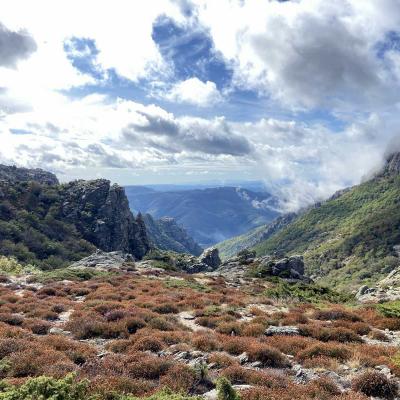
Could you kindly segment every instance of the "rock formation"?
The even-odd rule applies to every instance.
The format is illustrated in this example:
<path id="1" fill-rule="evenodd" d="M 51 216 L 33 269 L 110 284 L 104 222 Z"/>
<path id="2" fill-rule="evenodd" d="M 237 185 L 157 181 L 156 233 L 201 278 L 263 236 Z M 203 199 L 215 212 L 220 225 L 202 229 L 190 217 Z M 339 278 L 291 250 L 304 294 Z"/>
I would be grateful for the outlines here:
<path id="1" fill-rule="evenodd" d="M 13 183 L 18 182 L 24 182 L 35 181 L 41 184 L 51 185 L 55 185 L 59 184 L 57 177 L 53 174 L 47 171 L 41 169 L 37 169 L 19 168 L 15 166 L 8 166 L 0 164 L 0 181 L 4 181 Z"/>
<path id="2" fill-rule="evenodd" d="M 132 256 L 124 253 L 120 251 L 109 252 L 105 252 L 98 250 L 89 256 L 82 259 L 70 265 L 70 268 L 78 269 L 85 268 L 94 268 L 100 270 L 107 270 L 116 268 L 120 268 L 126 263 L 132 263 L 133 261 Z"/>
<path id="3" fill-rule="evenodd" d="M 155 219 L 149 214 L 144 214 L 143 217 L 146 227 L 149 239 L 154 246 L 163 250 L 171 250 L 180 253 L 189 253 L 198 256 L 202 253 L 203 249 L 190 237 L 185 229 L 179 225 L 177 223 L 175 219 L 170 217 L 164 217 L 159 219 Z"/>
<path id="4" fill-rule="evenodd" d="M 108 252 L 117 250 L 131 254 L 140 259 L 146 254 L 150 247 L 144 223 L 140 216 L 136 220 L 129 208 L 128 201 L 123 188 L 115 184 L 111 185 L 108 180 L 100 179 L 91 181 L 80 180 L 71 182 L 62 186 L 63 197 L 62 214 L 66 220 L 73 223 L 84 239 L 92 243 L 101 249 Z"/>

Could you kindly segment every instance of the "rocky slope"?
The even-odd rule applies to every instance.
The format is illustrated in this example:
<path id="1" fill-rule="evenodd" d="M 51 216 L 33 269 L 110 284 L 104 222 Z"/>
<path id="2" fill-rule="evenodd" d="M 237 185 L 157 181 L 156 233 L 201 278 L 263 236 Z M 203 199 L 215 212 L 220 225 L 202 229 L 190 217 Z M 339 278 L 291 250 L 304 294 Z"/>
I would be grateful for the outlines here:
<path id="1" fill-rule="evenodd" d="M 169 250 L 181 253 L 188 253 L 197 256 L 201 254 L 203 250 L 188 234 L 184 228 L 177 224 L 176 220 L 174 218 L 166 217 L 155 219 L 149 214 L 144 214 L 143 219 L 146 226 L 148 236 L 151 243 L 156 247 L 163 250 Z"/>
<path id="2" fill-rule="evenodd" d="M 308 210 L 285 227 L 255 246 L 258 255 L 263 255 L 278 252 L 285 254 L 303 254 L 306 266 L 306 273 L 326 283 L 337 287 L 357 289 L 362 283 L 371 284 L 383 277 L 398 265 L 398 256 L 394 246 L 400 244 L 400 210 L 399 206 L 400 190 L 400 156 L 397 152 L 389 157 L 383 170 L 372 179 L 342 192 L 328 200 Z"/>
<path id="3" fill-rule="evenodd" d="M 292 222 L 298 215 L 294 213 L 289 213 L 278 217 L 270 223 L 256 228 L 244 234 L 227 240 L 217 244 L 216 246 L 219 250 L 221 255 L 224 259 L 232 257 L 242 250 L 254 246 L 267 239 Z"/>

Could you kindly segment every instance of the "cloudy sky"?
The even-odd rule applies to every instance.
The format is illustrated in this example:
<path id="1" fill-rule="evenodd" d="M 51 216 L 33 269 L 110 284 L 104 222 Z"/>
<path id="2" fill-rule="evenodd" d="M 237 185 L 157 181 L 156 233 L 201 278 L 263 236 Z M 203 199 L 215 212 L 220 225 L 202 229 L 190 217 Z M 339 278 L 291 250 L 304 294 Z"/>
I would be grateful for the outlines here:
<path id="1" fill-rule="evenodd" d="M 392 140 L 399 136 L 400 76 L 400 2 L 396 0 L 231 0 L 149 0 L 145 1 L 119 0 L 36 0 L 2 0 L 0 25 L 0 162 L 54 170 L 62 179 L 106 177 L 122 184 L 199 182 L 214 180 L 264 180 L 271 189 L 285 194 L 292 209 L 326 196 L 340 188 L 357 183 L 378 165 Z"/>

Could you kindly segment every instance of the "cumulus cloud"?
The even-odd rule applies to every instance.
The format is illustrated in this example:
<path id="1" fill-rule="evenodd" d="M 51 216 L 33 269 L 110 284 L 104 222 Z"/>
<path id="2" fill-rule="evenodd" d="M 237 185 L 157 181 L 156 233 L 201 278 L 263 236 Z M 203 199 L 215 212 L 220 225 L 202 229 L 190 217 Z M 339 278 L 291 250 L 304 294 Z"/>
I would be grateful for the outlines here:
<path id="1" fill-rule="evenodd" d="M 203 107 L 210 107 L 222 101 L 222 97 L 214 82 L 209 81 L 203 82 L 196 77 L 194 77 L 181 82 L 180 82 L 173 86 L 170 92 L 165 95 L 167 99 L 179 102 L 187 103 Z"/>
<path id="2" fill-rule="evenodd" d="M 25 59 L 29 57 L 37 48 L 36 42 L 34 40 L 27 32 L 21 30 L 16 32 L 8 29 L 0 22 L 0 66 L 5 67 L 11 68 L 15 68 L 17 64 L 21 59 Z"/>
<path id="3" fill-rule="evenodd" d="M 398 64 L 393 53 L 378 52 L 378 47 L 387 41 L 387 33 L 398 29 L 400 18 L 400 6 L 396 0 L 377 1 L 339 0 L 328 2 L 323 0 L 282 2 L 277 1 L 263 2 L 253 1 L 235 2 L 225 1 L 211 2 L 195 0 L 197 16 L 203 25 L 209 28 L 217 50 L 234 66 L 236 85 L 247 88 L 251 87 L 293 108 L 334 107 L 338 109 L 372 107 L 390 104 L 399 99 L 398 90 L 393 85 L 398 85 Z M 220 20 L 220 15 L 224 15 L 224 24 Z"/>

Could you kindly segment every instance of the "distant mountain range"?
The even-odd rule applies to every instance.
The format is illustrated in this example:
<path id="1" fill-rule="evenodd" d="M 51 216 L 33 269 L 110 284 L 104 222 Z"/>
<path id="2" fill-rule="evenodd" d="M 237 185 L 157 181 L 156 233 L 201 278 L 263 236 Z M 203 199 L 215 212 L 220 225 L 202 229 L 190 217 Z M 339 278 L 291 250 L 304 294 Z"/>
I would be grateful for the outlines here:
<path id="1" fill-rule="evenodd" d="M 149 213 L 156 219 L 164 217 L 173 217 L 177 223 L 184 227 L 190 236 L 203 247 L 208 247 L 218 242 L 243 233 L 255 227 L 268 223 L 279 215 L 277 199 L 268 193 L 264 192 L 257 192 L 237 187 L 222 187 L 198 189 L 189 189 L 169 191 L 163 191 L 144 186 L 127 186 L 125 189 L 132 211 L 136 212 Z"/>

